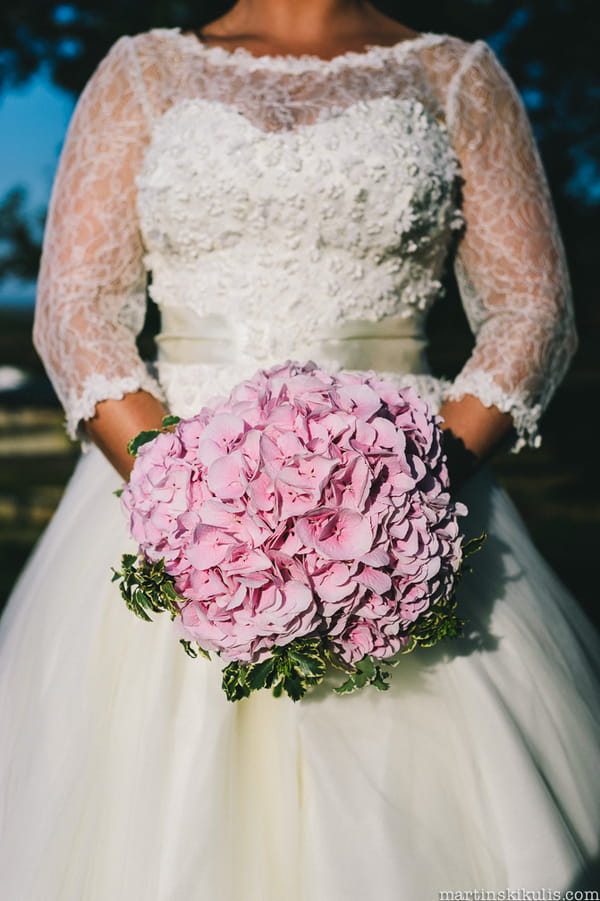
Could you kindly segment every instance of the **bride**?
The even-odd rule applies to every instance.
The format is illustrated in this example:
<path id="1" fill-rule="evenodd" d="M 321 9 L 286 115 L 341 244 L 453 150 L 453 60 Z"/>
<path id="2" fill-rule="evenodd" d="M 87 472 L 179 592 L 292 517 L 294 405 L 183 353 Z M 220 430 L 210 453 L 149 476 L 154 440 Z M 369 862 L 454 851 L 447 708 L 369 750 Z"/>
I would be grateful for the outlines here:
<path id="1" fill-rule="evenodd" d="M 64 405 L 70 434 L 83 440 L 84 452 L 57 512 L 19 581 L 0 624 L 0 879 L 6 901 L 362 901 L 376 898 L 405 901 L 537 891 L 551 897 L 581 886 L 599 851 L 600 642 L 588 620 L 533 547 L 517 513 L 484 464 L 501 442 L 538 444 L 537 422 L 576 345 L 567 273 L 549 194 L 528 122 L 514 87 L 487 44 L 439 34 L 417 34 L 360 0 L 242 0 L 198 32 L 158 29 L 117 41 L 91 78 L 73 116 L 54 185 L 40 274 L 34 338 Z M 454 486 L 470 508 L 468 531 L 490 535 L 472 573 L 461 582 L 459 604 L 469 626 L 463 638 L 404 657 L 387 694 L 370 689 L 345 697 L 319 693 L 298 703 L 262 692 L 233 705 L 221 693 L 219 662 L 193 661 L 182 652 L 167 617 L 146 625 L 127 611 L 109 577 L 122 552 L 134 549 L 114 494 L 132 466 L 125 443 L 139 431 L 157 426 L 167 410 L 186 417 L 251 373 L 288 359 L 313 359 L 327 369 L 374 369 L 419 390 L 444 417 Z M 452 259 L 476 346 L 453 384 L 430 376 L 425 353 L 424 322 Z M 162 318 L 157 366 L 144 365 L 134 341 L 143 323 L 147 275 Z"/>

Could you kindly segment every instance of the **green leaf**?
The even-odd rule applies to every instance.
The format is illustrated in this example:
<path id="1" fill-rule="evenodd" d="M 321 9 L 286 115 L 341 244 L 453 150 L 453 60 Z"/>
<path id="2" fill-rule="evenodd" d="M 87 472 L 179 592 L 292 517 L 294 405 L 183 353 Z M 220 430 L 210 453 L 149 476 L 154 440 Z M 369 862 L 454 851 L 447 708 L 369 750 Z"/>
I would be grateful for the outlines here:
<path id="1" fill-rule="evenodd" d="M 138 616 L 146 621 L 153 621 L 148 612 L 158 613 L 169 612 L 172 616 L 180 614 L 180 604 L 183 600 L 175 590 L 173 577 L 164 571 L 164 560 L 153 563 L 148 562 L 145 558 L 130 554 L 126 554 L 122 556 L 120 572 L 113 568 L 113 581 L 119 580 L 119 586 L 121 594 L 128 608 Z"/>
<path id="2" fill-rule="evenodd" d="M 117 497 L 118 498 L 120 498 L 123 493 L 124 489 L 123 488 L 119 488 L 113 492 L 113 495 Z"/>
<path id="3" fill-rule="evenodd" d="M 301 649 L 296 650 L 291 644 L 288 654 L 289 660 L 293 663 L 295 667 L 307 681 L 311 682 L 315 681 L 319 682 L 323 678 L 326 668 L 326 663 L 321 650 L 317 650 L 309 649 L 305 650 Z"/>
<path id="4" fill-rule="evenodd" d="M 302 680 L 296 671 L 286 676 L 283 681 L 283 687 L 290 698 L 294 701 L 298 701 L 306 694 L 307 688 L 306 682 Z"/>
<path id="5" fill-rule="evenodd" d="M 379 660 L 370 656 L 366 656 L 357 662 L 355 672 L 349 674 L 347 679 L 340 685 L 332 689 L 338 694 L 348 694 L 363 688 L 367 685 L 372 685 L 379 691 L 389 690 L 391 677 L 390 668 L 398 664 L 398 659 L 394 658 Z"/>
<path id="6" fill-rule="evenodd" d="M 193 648 L 191 642 L 182 638 L 181 637 L 180 642 L 184 649 L 187 654 L 194 659 L 197 658 L 198 654 Z"/>
<path id="7" fill-rule="evenodd" d="M 180 421 L 179 417 L 172 415 L 168 415 L 163 418 L 161 429 L 146 430 L 141 432 L 127 443 L 127 452 L 132 456 L 136 456 L 139 449 L 142 445 L 152 440 L 169 429 Z"/>
<path id="8" fill-rule="evenodd" d="M 341 685 L 334 687 L 333 691 L 338 694 L 349 694 L 355 692 L 359 687 L 354 680 L 354 676 L 350 675 Z"/>
<path id="9" fill-rule="evenodd" d="M 324 652 L 326 661 L 335 668 L 347 674 L 356 672 L 355 668 L 341 659 L 334 650 L 331 645 L 327 645 Z"/>
<path id="10" fill-rule="evenodd" d="M 268 657 L 265 661 L 252 665 L 248 668 L 248 672 L 245 679 L 245 683 L 250 691 L 257 690 L 266 687 L 267 681 L 274 670 L 276 665 L 276 659 L 272 657 Z"/>
<path id="11" fill-rule="evenodd" d="M 173 582 L 163 580 L 163 591 L 166 596 L 171 599 L 175 601 L 184 601 L 185 599 L 181 597 L 175 589 Z"/>
<path id="12" fill-rule="evenodd" d="M 249 696 L 250 692 L 245 683 L 245 666 L 232 662 L 225 667 L 222 672 L 222 687 L 228 700 L 235 701 Z"/>
<path id="13" fill-rule="evenodd" d="M 481 550 L 487 538 L 487 534 L 484 530 L 481 535 L 470 540 L 462 546 L 463 559 Z"/>
<path id="14" fill-rule="evenodd" d="M 371 680 L 375 675 L 375 665 L 372 657 L 366 656 L 361 660 L 357 662 L 356 666 L 360 674 L 364 675 L 366 679 Z"/>
<path id="15" fill-rule="evenodd" d="M 412 634 L 409 638 L 409 642 L 400 652 L 400 657 L 411 652 L 417 647 L 417 643 Z M 391 665 L 397 666 L 400 661 L 398 656 Z"/>
<path id="16" fill-rule="evenodd" d="M 254 690 L 271 689 L 274 696 L 278 697 L 285 693 L 295 701 L 304 696 L 309 688 L 321 682 L 326 670 L 326 663 L 322 638 L 297 639 L 284 646 L 277 646 L 272 649 L 271 656 L 257 664 L 246 664 L 230 663 L 223 670 L 222 686 L 229 700 L 237 700 L 250 695 Z"/>
<path id="17" fill-rule="evenodd" d="M 144 444 L 147 443 L 157 437 L 162 431 L 155 429 L 140 432 L 137 436 L 130 440 L 127 445 L 127 452 L 132 456 L 136 456 L 139 448 Z"/>

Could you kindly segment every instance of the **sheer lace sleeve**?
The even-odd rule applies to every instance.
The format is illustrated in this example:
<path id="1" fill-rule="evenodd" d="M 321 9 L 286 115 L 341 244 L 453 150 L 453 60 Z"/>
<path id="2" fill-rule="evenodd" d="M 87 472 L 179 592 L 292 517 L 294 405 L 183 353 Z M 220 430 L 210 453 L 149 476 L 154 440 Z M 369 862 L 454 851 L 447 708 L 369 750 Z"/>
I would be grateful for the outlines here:
<path id="1" fill-rule="evenodd" d="M 71 121 L 53 187 L 44 239 L 34 325 L 34 341 L 67 414 L 67 428 L 72 437 L 82 436 L 81 421 L 93 416 L 97 402 L 143 388 L 161 399 L 161 390 L 138 355 L 135 339 L 143 323 L 145 308 L 145 273 L 142 261 L 143 250 L 138 229 L 135 180 L 148 131 L 143 91 L 136 81 L 136 61 L 127 38 L 122 38 L 113 46 L 84 89 Z"/>
<path id="2" fill-rule="evenodd" d="M 515 451 L 526 443 L 540 444 L 536 423 L 565 371 L 576 346 L 569 280 L 561 241 L 546 180 L 524 107 L 510 78 L 487 45 L 479 41 L 469 47 L 450 86 L 447 100 L 448 122 L 463 174 L 463 204 L 466 228 L 459 247 L 455 267 L 466 313 L 476 338 L 474 352 L 451 387 L 449 399 L 459 399 L 467 393 L 477 396 L 487 407 L 493 405 L 512 415 L 518 436 Z"/>

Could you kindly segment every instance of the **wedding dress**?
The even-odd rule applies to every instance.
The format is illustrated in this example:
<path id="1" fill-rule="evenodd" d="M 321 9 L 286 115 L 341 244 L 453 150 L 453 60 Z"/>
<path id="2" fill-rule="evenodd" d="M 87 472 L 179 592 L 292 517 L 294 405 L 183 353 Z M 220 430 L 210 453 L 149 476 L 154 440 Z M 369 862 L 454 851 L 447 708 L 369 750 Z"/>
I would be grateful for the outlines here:
<path id="1" fill-rule="evenodd" d="M 464 638 L 404 657 L 386 694 L 371 688 L 344 698 L 319 691 L 299 704 L 263 691 L 236 705 L 224 699 L 218 660 L 191 660 L 181 649 L 168 616 L 145 624 L 126 610 L 110 573 L 132 546 L 115 492 L 120 480 L 95 448 L 86 448 L 55 516 L 15 589 L 1 623 L 0 882 L 6 901 L 432 901 L 452 891 L 563 890 L 577 884 L 598 853 L 600 745 L 600 641 L 586 617 L 539 556 L 510 501 L 486 470 L 461 493 L 469 508 L 468 533 L 490 535 L 459 589 L 460 612 L 469 620 Z M 66 410 L 73 436 L 98 401 L 144 388 L 184 417 L 258 369 L 288 360 L 314 360 L 326 368 L 374 369 L 419 390 L 434 405 L 469 393 L 514 415 L 518 445 L 537 442 L 536 422 L 570 359 L 575 343 L 567 275 L 549 195 L 525 113 L 512 84 L 487 45 L 434 34 L 333 58 L 264 56 L 203 45 L 194 35 L 164 28 L 118 41 L 92 77 L 74 113 L 52 196 L 40 277 L 35 339 Z M 452 250 L 466 312 L 476 338 L 475 349 L 454 383 L 428 374 L 424 324 Z M 143 322 L 147 273 L 163 319 L 156 370 L 141 362 L 134 340 Z"/>

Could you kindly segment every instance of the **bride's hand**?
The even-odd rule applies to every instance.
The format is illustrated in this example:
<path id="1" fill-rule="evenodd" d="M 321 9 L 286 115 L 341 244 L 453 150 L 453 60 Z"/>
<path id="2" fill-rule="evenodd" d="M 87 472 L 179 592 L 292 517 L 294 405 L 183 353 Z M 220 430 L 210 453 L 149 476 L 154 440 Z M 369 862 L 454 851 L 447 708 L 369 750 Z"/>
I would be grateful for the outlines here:
<path id="1" fill-rule="evenodd" d="M 143 430 L 160 429 L 167 412 L 161 402 L 148 392 L 138 391 L 126 395 L 118 400 L 105 400 L 97 404 L 95 416 L 85 422 L 86 431 L 91 440 L 95 443 L 123 478 L 127 480 L 135 460 L 127 451 L 127 443 Z"/>
<path id="2" fill-rule="evenodd" d="M 440 410 L 440 415 L 444 421 L 440 424 L 444 434 L 444 449 L 446 450 L 451 489 L 459 489 L 464 483 L 494 452 L 511 431 L 513 423 L 511 414 L 503 413 L 495 407 L 486 407 L 473 395 L 466 395 L 458 401 L 446 401 Z"/>

